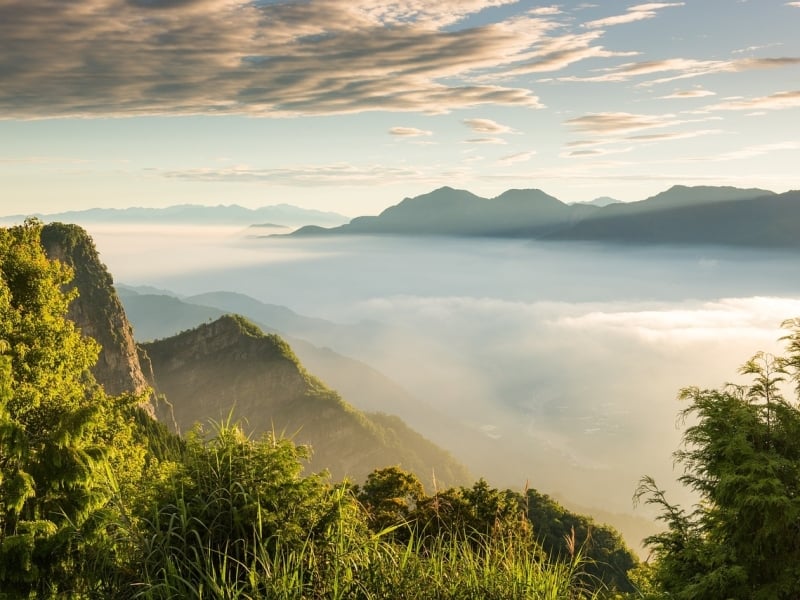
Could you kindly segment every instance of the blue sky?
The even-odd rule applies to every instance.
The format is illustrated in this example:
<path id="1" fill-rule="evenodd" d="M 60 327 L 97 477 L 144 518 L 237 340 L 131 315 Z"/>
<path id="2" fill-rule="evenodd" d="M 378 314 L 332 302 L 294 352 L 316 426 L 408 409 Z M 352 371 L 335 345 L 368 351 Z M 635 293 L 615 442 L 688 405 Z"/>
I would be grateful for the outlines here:
<path id="1" fill-rule="evenodd" d="M 783 0 L 687 0 L 683 2 L 542 2 L 502 0 L 325 0 L 244 2 L 239 0 L 0 0 L 0 215 L 97 207 L 164 206 L 178 203 L 264 205 L 284 202 L 352 215 L 373 214 L 402 199 L 447 184 L 491 197 L 509 188 L 539 188 L 566 201 L 582 201 L 605 195 L 624 200 L 642 199 L 674 184 L 761 187 L 780 192 L 797 187 L 800 155 L 800 3 Z"/>

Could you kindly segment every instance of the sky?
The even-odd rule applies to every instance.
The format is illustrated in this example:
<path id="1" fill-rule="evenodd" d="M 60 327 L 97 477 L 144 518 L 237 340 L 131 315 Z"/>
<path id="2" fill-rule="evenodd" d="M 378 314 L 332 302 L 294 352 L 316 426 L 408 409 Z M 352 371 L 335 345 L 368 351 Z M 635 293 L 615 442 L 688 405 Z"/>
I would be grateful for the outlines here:
<path id="1" fill-rule="evenodd" d="M 800 153 L 800 2 L 781 0 L 694 0 L 640 3 L 617 0 L 549 3 L 524 0 L 81 0 L 0 0 L 0 215 L 104 207 L 237 204 L 252 207 L 284 203 L 354 215 L 375 214 L 405 198 L 446 185 L 493 197 L 510 188 L 539 188 L 569 203 L 607 195 L 625 201 L 644 199 L 675 184 L 759 187 L 781 192 L 797 188 Z"/>

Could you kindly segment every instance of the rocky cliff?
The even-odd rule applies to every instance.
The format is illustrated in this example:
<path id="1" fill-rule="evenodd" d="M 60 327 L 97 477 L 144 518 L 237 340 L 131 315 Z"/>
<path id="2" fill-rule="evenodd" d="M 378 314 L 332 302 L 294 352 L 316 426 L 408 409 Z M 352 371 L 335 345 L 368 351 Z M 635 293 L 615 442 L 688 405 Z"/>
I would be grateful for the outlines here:
<path id="1" fill-rule="evenodd" d="M 74 277 L 71 285 L 78 288 L 79 296 L 70 306 L 68 317 L 75 322 L 84 335 L 94 338 L 102 347 L 99 358 L 93 372 L 97 380 L 109 394 L 116 395 L 126 392 L 141 393 L 150 386 L 141 366 L 131 327 L 114 288 L 112 277 L 100 259 L 91 237 L 80 226 L 58 223 L 51 223 L 44 226 L 41 235 L 42 243 L 49 258 L 58 260 L 73 268 Z M 155 401 L 151 397 L 144 406 L 150 414 L 154 414 Z"/>

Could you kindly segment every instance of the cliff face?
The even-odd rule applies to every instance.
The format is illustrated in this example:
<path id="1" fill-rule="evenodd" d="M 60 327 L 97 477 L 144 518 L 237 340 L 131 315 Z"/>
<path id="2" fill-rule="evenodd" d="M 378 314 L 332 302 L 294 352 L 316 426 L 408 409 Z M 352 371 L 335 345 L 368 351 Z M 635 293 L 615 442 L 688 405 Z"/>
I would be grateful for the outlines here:
<path id="1" fill-rule="evenodd" d="M 73 286 L 78 288 L 79 296 L 70 306 L 68 316 L 86 336 L 94 338 L 102 347 L 99 358 L 93 372 L 97 380 L 109 394 L 116 395 L 126 392 L 140 393 L 150 387 L 141 367 L 131 327 L 113 285 L 112 277 L 100 260 L 93 242 L 88 234 L 78 226 L 59 223 L 51 223 L 44 226 L 41 236 L 42 243 L 49 258 L 58 260 L 70 266 L 74 272 Z M 154 402 L 152 398 L 143 406 L 150 414 L 154 415 Z"/>
<path id="2" fill-rule="evenodd" d="M 246 432 L 257 436 L 270 431 L 289 436 L 297 443 L 310 445 L 314 451 L 310 466 L 312 471 L 327 469 L 336 479 L 347 477 L 359 481 L 374 469 L 396 464 L 417 473 L 420 479 L 430 481 L 433 471 L 438 481 L 456 485 L 470 481 L 468 472 L 444 451 L 411 430 L 400 419 L 368 415 L 355 409 L 303 368 L 286 342 L 276 335 L 266 334 L 242 317 L 224 316 L 218 320 L 170 338 L 142 345 L 151 361 L 158 392 L 165 394 L 172 407 L 177 425 L 184 432 L 196 423 L 207 424 L 209 419 L 241 421 Z"/>

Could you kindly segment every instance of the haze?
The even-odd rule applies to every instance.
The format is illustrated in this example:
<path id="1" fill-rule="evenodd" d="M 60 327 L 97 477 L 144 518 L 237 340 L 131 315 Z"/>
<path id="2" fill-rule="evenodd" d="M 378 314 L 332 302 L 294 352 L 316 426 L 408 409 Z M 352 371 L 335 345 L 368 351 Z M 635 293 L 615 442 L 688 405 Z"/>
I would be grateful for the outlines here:
<path id="1" fill-rule="evenodd" d="M 790 254 L 713 248 L 664 248 L 519 241 L 357 237 L 332 239 L 256 238 L 231 229 L 137 229 L 134 240 L 106 227 L 88 228 L 116 282 L 161 287 L 185 295 L 220 290 L 240 292 L 267 303 L 285 305 L 302 314 L 358 326 L 347 335 L 311 334 L 308 340 L 374 366 L 455 425 L 451 432 L 410 408 L 396 407 L 398 414 L 494 484 L 521 488 L 527 484 L 575 503 L 630 513 L 632 492 L 642 474 L 653 475 L 683 501 L 683 492 L 673 485 L 672 454 L 682 432 L 675 419 L 682 406 L 674 399 L 682 386 L 717 387 L 736 378 L 736 369 L 757 350 L 779 352 L 780 321 L 800 314 L 800 265 Z"/>

